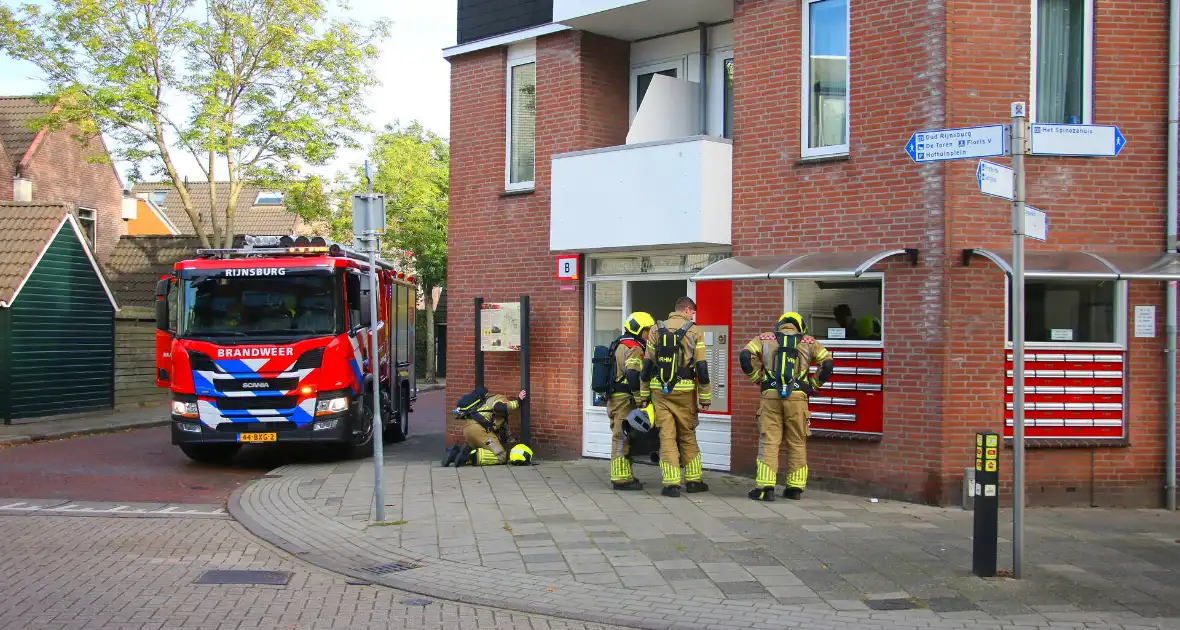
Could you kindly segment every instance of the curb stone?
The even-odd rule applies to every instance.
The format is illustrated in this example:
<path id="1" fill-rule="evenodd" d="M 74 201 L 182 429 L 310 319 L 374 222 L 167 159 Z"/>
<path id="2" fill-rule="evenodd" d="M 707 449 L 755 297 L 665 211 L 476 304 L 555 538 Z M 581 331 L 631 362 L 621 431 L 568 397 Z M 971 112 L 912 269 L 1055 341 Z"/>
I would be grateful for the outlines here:
<path id="1" fill-rule="evenodd" d="M 158 420 L 142 421 L 116 425 L 107 425 L 75 429 L 42 432 L 37 434 L 5 437 L 0 437 L 0 446 L 25 444 L 90 435 L 113 433 L 121 431 L 164 426 L 170 422 L 167 418 Z"/>

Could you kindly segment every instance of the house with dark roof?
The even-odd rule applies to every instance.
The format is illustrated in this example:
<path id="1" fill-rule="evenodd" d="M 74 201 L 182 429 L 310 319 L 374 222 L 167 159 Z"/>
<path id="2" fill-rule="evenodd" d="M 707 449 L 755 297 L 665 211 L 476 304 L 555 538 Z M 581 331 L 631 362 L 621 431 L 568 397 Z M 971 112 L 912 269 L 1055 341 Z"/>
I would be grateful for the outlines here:
<path id="1" fill-rule="evenodd" d="M 297 233 L 301 227 L 300 218 L 285 207 L 282 193 L 247 184 L 240 194 L 235 215 L 234 232 L 239 235 L 270 236 L 287 236 Z M 133 235 L 195 235 L 196 231 L 177 190 L 170 182 L 140 182 L 133 186 L 131 194 L 151 206 L 146 210 L 160 212 L 159 219 L 154 225 L 136 226 L 127 233 Z M 216 182 L 217 204 L 211 204 L 212 192 L 209 182 L 190 182 L 185 185 L 206 234 L 212 234 L 211 211 L 215 207 L 219 225 L 224 225 L 230 186 L 228 182 Z"/>
<path id="2" fill-rule="evenodd" d="M 149 235 L 137 236 L 128 235 L 120 240 L 113 253 L 103 267 L 105 277 L 119 303 L 126 307 L 152 308 L 155 301 L 156 283 L 162 275 L 172 274 L 174 264 L 178 261 L 193 257 L 201 246 L 196 236 Z M 238 237 L 234 243 L 235 248 L 244 246 L 244 239 Z"/>
<path id="3" fill-rule="evenodd" d="M 108 258 L 124 230 L 122 215 L 123 184 L 111 161 L 101 134 L 79 141 L 79 130 L 69 127 L 55 131 L 36 126 L 36 121 L 52 111 L 53 105 L 38 97 L 22 96 L 18 97 L 0 97 L 0 162 L 0 182 L 13 182 L 0 186 L 0 202 L 15 201 L 20 203 L 67 204 L 100 263 Z M 0 206 L 0 217 L 11 211 L 6 207 Z"/>
<path id="4" fill-rule="evenodd" d="M 119 307 L 87 242 L 88 238 L 71 204 L 7 202 L 0 207 L 0 420 L 6 424 L 16 420 L 110 408 L 115 404 L 115 314 Z"/>

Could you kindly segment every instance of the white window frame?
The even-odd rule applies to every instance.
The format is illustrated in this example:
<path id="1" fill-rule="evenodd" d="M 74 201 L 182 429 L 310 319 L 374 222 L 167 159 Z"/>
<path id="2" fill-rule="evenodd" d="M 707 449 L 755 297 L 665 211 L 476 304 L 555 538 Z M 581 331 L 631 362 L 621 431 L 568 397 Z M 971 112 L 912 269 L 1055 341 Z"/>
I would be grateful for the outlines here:
<path id="1" fill-rule="evenodd" d="M 513 44 L 508 48 L 505 83 L 506 88 L 505 147 L 505 174 L 504 178 L 505 190 L 509 192 L 535 190 L 535 178 L 537 165 L 535 141 L 535 132 L 536 118 L 539 112 L 535 112 L 534 125 L 534 180 L 513 183 L 511 170 L 512 164 L 512 145 L 513 69 L 518 66 L 530 64 L 536 64 L 536 51 L 535 40 Z"/>
<path id="2" fill-rule="evenodd" d="M 1093 87 L 1094 65 L 1094 0 L 1084 0 L 1083 38 L 1084 46 L 1083 67 L 1082 124 L 1093 124 Z M 1037 62 L 1039 49 L 1038 43 L 1039 31 L 1039 0 L 1030 0 L 1032 18 L 1031 23 L 1030 86 L 1030 92 L 1028 113 L 1030 122 L 1037 123 L 1037 94 L 1038 66 Z"/>
<path id="3" fill-rule="evenodd" d="M 149 195 L 149 200 L 158 205 L 162 205 L 166 199 L 170 191 L 163 189 L 165 190 L 157 189 L 151 191 Z M 158 201 L 156 199 L 156 195 L 162 195 Z"/>
<path id="4" fill-rule="evenodd" d="M 854 279 L 858 281 L 865 281 L 874 280 L 880 283 L 882 292 L 881 303 L 881 314 L 880 318 L 882 333 L 880 340 L 858 340 L 854 339 L 836 340 L 819 339 L 823 346 L 832 348 L 847 347 L 883 347 L 888 338 L 888 327 L 886 321 L 886 312 L 888 301 L 885 284 L 885 272 L 867 272 Z M 808 281 L 813 282 L 832 279 L 823 277 L 805 277 L 788 278 L 784 280 L 783 299 L 783 313 L 796 311 L 793 282 L 798 281 Z"/>
<path id="5" fill-rule="evenodd" d="M 677 80 L 686 80 L 687 55 L 671 59 L 632 67 L 629 80 L 629 124 L 633 123 L 638 109 L 638 99 L 637 80 L 640 75 L 672 69 L 677 71 Z"/>
<path id="6" fill-rule="evenodd" d="M 850 24 L 851 18 L 852 2 L 848 1 L 848 7 L 845 26 L 848 49 L 847 70 L 848 74 L 845 101 L 845 144 L 814 148 L 809 147 L 810 119 L 811 110 L 810 95 L 810 53 L 809 49 L 810 37 L 810 5 L 825 0 L 803 0 L 801 7 L 802 34 L 800 132 L 801 130 L 801 158 L 820 158 L 846 155 L 850 154 L 851 124 L 852 76 Z"/>
<path id="7" fill-rule="evenodd" d="M 724 139 L 725 109 L 725 60 L 733 59 L 735 66 L 735 78 L 737 59 L 731 46 L 710 51 L 709 69 L 708 126 L 709 134 Z M 736 99 L 734 108 L 736 112 Z"/>
<path id="8" fill-rule="evenodd" d="M 1114 320 L 1114 342 L 1035 342 L 1025 341 L 1025 348 L 1056 348 L 1086 350 L 1127 350 L 1128 304 L 1128 283 L 1124 280 L 1118 280 L 1115 287 Z M 1005 274 L 1004 299 L 1004 331 L 1005 347 L 1010 350 L 1014 344 L 1010 341 L 1011 333 L 1011 277 Z M 1030 278 L 1035 281 L 1046 280 L 1077 281 L 1100 281 L 1100 279 L 1074 278 Z"/>
<path id="9" fill-rule="evenodd" d="M 92 250 L 97 249 L 98 233 L 97 209 L 86 207 L 78 207 L 76 214 L 80 228 L 81 226 L 85 235 L 85 222 L 89 223 L 90 227 L 92 242 L 86 244 Z"/>

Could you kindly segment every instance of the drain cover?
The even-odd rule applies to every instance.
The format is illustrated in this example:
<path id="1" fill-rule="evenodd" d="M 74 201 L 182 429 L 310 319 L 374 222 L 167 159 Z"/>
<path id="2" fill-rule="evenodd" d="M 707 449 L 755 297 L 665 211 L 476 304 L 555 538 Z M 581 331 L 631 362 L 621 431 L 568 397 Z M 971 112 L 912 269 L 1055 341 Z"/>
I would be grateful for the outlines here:
<path id="1" fill-rule="evenodd" d="M 291 572 L 281 571 L 241 570 L 211 570 L 203 573 L 194 583 L 199 584 L 222 585 L 274 585 L 279 586 L 287 584 L 292 574 Z"/>
<path id="2" fill-rule="evenodd" d="M 395 562 L 361 569 L 361 570 L 379 575 L 403 571 L 411 569 L 420 568 L 422 565 L 406 562 Z"/>
<path id="3" fill-rule="evenodd" d="M 870 609 L 883 611 L 915 609 L 920 608 L 915 602 L 909 599 L 879 599 L 877 600 L 866 600 L 865 603 Z"/>

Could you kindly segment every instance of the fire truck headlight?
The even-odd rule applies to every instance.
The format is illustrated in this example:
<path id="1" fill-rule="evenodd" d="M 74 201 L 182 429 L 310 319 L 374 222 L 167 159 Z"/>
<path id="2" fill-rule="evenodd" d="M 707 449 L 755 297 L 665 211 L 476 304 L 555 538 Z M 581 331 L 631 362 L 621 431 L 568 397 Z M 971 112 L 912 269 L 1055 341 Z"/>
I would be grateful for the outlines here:
<path id="1" fill-rule="evenodd" d="M 339 413 L 349 410 L 349 399 L 346 397 L 334 397 L 336 398 L 321 399 L 317 401 L 316 410 L 316 415 L 323 415 Z"/>
<path id="2" fill-rule="evenodd" d="M 194 418 L 198 417 L 198 408 L 196 402 L 176 401 L 172 401 L 172 414 L 175 415 L 185 417 Z"/>
<path id="3" fill-rule="evenodd" d="M 185 432 L 201 434 L 201 425 L 193 423 L 180 423 L 180 429 Z"/>

